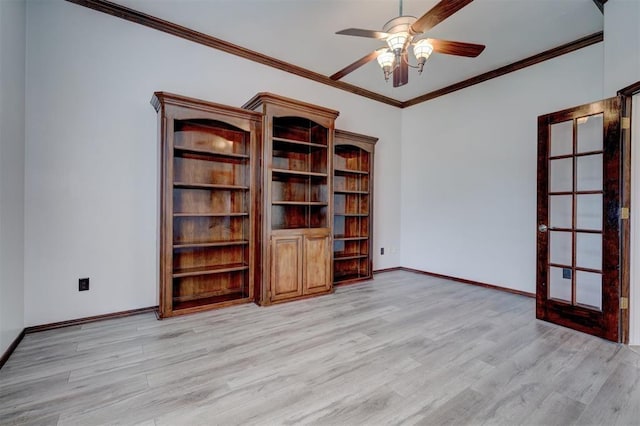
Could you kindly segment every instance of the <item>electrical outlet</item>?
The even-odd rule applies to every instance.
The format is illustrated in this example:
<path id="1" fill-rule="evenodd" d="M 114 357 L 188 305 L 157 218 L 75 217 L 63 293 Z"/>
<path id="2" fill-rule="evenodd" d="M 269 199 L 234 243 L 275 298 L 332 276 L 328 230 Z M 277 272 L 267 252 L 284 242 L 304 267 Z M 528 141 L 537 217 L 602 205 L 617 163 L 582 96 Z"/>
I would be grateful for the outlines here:
<path id="1" fill-rule="evenodd" d="M 383 255 L 384 255 L 384 250 L 383 246 L 380 250 L 380 254 Z"/>
<path id="2" fill-rule="evenodd" d="M 80 278 L 78 284 L 78 290 L 81 291 L 88 291 L 89 289 L 89 278 Z"/>

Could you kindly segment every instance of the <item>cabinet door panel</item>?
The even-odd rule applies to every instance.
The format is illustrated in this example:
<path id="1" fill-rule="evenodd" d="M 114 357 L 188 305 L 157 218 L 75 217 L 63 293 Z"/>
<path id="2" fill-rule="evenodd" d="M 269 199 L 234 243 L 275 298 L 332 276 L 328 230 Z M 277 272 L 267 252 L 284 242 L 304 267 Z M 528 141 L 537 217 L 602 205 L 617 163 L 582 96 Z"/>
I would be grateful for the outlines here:
<path id="1" fill-rule="evenodd" d="M 302 295 L 302 263 L 301 259 L 302 247 L 302 236 L 293 236 L 291 237 L 273 237 L 271 245 L 271 300 L 275 301 L 295 297 Z"/>
<path id="2" fill-rule="evenodd" d="M 304 289 L 304 294 L 309 294 L 328 291 L 331 287 L 331 281 L 330 270 L 331 266 L 330 259 L 330 241 L 328 236 L 323 236 L 313 237 L 307 236 L 304 240 L 304 268 L 305 272 Z"/>

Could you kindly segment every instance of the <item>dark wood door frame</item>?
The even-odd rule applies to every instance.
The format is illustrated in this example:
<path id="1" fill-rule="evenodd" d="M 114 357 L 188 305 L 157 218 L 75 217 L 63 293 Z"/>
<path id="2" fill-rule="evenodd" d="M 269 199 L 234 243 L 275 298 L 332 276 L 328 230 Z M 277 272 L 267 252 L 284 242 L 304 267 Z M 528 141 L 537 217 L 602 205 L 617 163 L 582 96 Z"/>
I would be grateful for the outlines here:
<path id="1" fill-rule="evenodd" d="M 630 210 L 631 206 L 631 132 L 632 100 L 634 95 L 640 93 L 640 81 L 639 81 L 618 91 L 618 96 L 622 97 L 621 126 L 622 160 L 621 187 L 621 206 Z M 621 274 L 620 297 L 626 301 L 627 308 L 620 311 L 620 341 L 628 345 L 629 339 L 629 324 L 630 320 L 628 307 L 630 291 L 630 220 L 622 221 L 621 228 Z"/>

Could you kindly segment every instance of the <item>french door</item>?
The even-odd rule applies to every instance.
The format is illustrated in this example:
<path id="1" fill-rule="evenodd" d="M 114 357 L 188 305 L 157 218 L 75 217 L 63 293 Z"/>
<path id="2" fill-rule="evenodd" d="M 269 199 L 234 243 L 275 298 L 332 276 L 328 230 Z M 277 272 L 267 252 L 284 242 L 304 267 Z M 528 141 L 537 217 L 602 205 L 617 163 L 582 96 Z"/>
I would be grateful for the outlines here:
<path id="1" fill-rule="evenodd" d="M 620 97 L 604 100 L 538 117 L 537 285 L 536 294 L 536 314 L 538 318 L 614 341 L 619 341 L 620 261 L 621 180 Z"/>

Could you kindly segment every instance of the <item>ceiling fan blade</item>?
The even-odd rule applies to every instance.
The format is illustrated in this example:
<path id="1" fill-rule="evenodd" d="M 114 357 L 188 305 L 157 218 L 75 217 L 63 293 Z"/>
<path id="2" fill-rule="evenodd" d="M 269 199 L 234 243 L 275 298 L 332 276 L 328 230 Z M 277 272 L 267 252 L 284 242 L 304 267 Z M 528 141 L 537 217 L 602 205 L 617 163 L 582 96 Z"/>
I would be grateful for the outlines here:
<path id="1" fill-rule="evenodd" d="M 378 49 L 368 54 L 349 65 L 330 76 L 330 80 L 339 80 L 348 74 L 354 71 L 364 65 L 372 61 L 378 57 L 385 49 Z"/>
<path id="2" fill-rule="evenodd" d="M 336 34 L 362 37 L 380 39 L 384 39 L 389 35 L 385 32 L 363 29 L 353 28 L 349 28 L 336 32 Z"/>
<path id="3" fill-rule="evenodd" d="M 406 50 L 402 55 L 402 59 L 399 65 L 394 69 L 393 74 L 393 87 L 399 87 L 404 85 L 408 83 L 408 63 Z"/>
<path id="4" fill-rule="evenodd" d="M 411 25 L 411 31 L 415 34 L 423 33 L 429 30 L 473 1 L 474 0 L 441 0 L 439 3 L 419 18 Z"/>
<path id="5" fill-rule="evenodd" d="M 434 39 L 429 38 L 428 41 L 434 47 L 434 51 L 440 53 L 444 54 L 468 57 L 476 57 L 487 47 L 484 45 L 446 40 Z"/>

